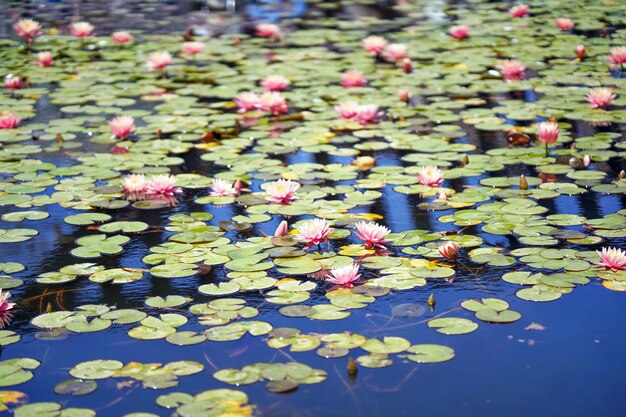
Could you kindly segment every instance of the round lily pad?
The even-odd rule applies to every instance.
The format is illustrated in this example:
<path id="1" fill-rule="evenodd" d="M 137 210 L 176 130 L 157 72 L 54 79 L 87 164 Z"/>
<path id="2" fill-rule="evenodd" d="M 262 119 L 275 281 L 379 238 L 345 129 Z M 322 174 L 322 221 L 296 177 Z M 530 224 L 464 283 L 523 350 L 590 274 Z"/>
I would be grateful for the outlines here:
<path id="1" fill-rule="evenodd" d="M 436 329 L 437 332 L 442 333 L 448 335 L 457 335 L 469 333 L 477 329 L 478 325 L 470 320 L 462 318 L 447 317 L 445 318 L 441 318 L 430 320 L 428 323 L 428 327 Z"/>

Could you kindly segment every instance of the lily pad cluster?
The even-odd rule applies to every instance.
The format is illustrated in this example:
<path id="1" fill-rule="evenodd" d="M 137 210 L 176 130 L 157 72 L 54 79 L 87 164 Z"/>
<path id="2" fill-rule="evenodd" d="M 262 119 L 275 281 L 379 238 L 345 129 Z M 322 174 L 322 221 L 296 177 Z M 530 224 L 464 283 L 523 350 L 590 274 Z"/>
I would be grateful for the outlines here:
<path id="1" fill-rule="evenodd" d="M 395 362 L 437 363 L 452 360 L 460 348 L 399 336 L 384 327 L 394 322 L 423 326 L 432 338 L 466 335 L 492 325 L 514 323 L 523 317 L 510 302 L 551 302 L 581 286 L 599 284 L 612 291 L 626 291 L 626 272 L 598 266 L 597 248 L 620 244 L 626 236 L 626 209 L 598 209 L 606 201 L 615 202 L 626 190 L 622 126 L 626 121 L 626 80 L 622 66 L 609 66 L 608 53 L 624 39 L 623 7 L 617 2 L 583 3 L 573 10 L 565 1 L 531 2 L 530 17 L 512 18 L 504 4 L 478 1 L 445 8 L 446 19 L 425 19 L 426 0 L 392 6 L 396 19 L 348 17 L 352 4 L 373 8 L 370 1 L 310 2 L 310 14 L 284 23 L 272 37 L 190 30 L 183 34 L 164 31 L 166 23 L 133 30 L 133 41 L 117 45 L 103 29 L 79 40 L 51 26 L 26 47 L 16 39 L 0 39 L 0 73 L 28 79 L 20 89 L 7 86 L 0 91 L 0 118 L 10 112 L 20 119 L 16 127 L 0 129 L 0 252 L 0 289 L 11 289 L 24 325 L 0 331 L 0 345 L 12 356 L 34 326 L 42 346 L 74 333 L 77 339 L 125 326 L 126 343 L 163 343 L 167 349 L 243 345 L 252 338 L 273 355 L 311 352 L 336 363 L 354 355 L 359 368 L 383 368 Z M 272 393 L 285 393 L 335 377 L 331 372 L 297 362 L 260 362 L 215 370 L 210 380 L 198 358 L 165 364 L 119 361 L 113 357 L 78 363 L 69 372 L 74 379 L 59 382 L 53 391 L 58 395 L 87 395 L 97 389 L 99 379 L 124 378 L 149 389 L 177 387 L 178 377 L 199 374 L 196 381 L 243 386 L 262 381 Z M 180 416 L 251 416 L 255 410 L 244 391 L 201 386 L 194 393 L 172 392 L 157 397 L 156 404 Z M 94 410 L 66 407 L 65 401 L 24 403 L 27 397 L 19 391 L 1 391 L 0 410 L 12 408 L 16 417 L 46 416 L 65 417 L 96 415 Z M 518 296 L 505 300 L 479 288 L 470 296 L 446 301 L 453 310 L 434 313 L 435 295 L 469 282 L 482 282 L 484 270 Z M 280 96 L 287 106 L 278 112 L 240 105 L 242 93 L 261 94 L 267 77 L 279 75 L 288 81 Z M 18 385 L 32 379 L 43 358 L 13 358 L 0 362 L 0 387 Z M 172 182 L 171 192 L 135 197 L 128 187 L 128 178 L 153 178 L 163 174 Z M 406 55 L 397 60 L 362 49 L 365 37 L 383 34 L 387 43 L 405 45 Z M 412 302 L 395 306 L 387 325 L 355 333 L 354 329 L 396 297 L 410 297 Z M 307 220 L 326 220 L 333 231 L 320 245 L 307 245 L 299 238 Z M 357 222 L 377 222 L 392 229 L 380 246 L 368 245 L 356 234 Z M 357 264 L 361 276 L 353 288 L 327 282 L 331 270 Z M 604 108 L 592 108 L 584 98 L 591 88 L 604 86 L 617 96 Z M 538 123 L 550 119 L 559 125 L 558 141 L 545 148 L 538 139 Z M 288 200 L 273 199 L 268 184 L 280 180 L 290 180 L 296 190 Z M 345 104 L 377 107 L 367 120 L 344 116 L 340 110 Z M 525 65 L 525 76 L 507 80 L 500 62 L 512 58 Z M 146 57 L 161 51 L 174 56 L 159 72 L 146 70 Z M 108 123 L 121 115 L 133 117 L 133 130 L 121 138 Z M 552 22 L 565 9 L 576 19 L 575 29 L 563 32 Z M 459 40 L 447 35 L 450 22 L 472 26 L 471 36 Z M 52 239 L 58 250 L 42 263 L 29 256 Z M 341 84 L 342 75 L 358 69 L 365 81 L 352 89 Z M 182 39 L 205 43 L 193 57 L 181 51 Z M 455 261 L 438 251 L 443 243 L 454 243 L 461 254 Z M 133 294 L 118 307 L 99 293 Z M 441 178 L 426 182 L 420 175 L 425 167 L 441 169 Z M 38 65 L 34 53 L 50 51 L 55 65 Z M 76 305 L 64 306 L 64 291 L 85 296 Z M 587 47 L 584 58 L 573 52 L 577 44 Z M 427 305 L 433 313 L 418 322 Z M 232 188 L 217 193 L 220 181 Z M 288 230 L 274 230 L 284 220 Z M 322 12 L 326 20 L 310 18 Z"/>

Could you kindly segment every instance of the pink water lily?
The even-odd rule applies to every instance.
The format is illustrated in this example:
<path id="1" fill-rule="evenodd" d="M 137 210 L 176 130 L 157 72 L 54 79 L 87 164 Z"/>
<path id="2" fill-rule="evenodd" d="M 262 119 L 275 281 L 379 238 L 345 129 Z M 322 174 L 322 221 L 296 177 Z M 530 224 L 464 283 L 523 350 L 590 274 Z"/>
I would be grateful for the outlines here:
<path id="1" fill-rule="evenodd" d="M 82 38 L 90 36 L 93 34 L 94 27 L 90 23 L 83 21 L 75 22 L 70 25 L 69 29 L 69 33 L 73 36 L 78 38 Z"/>
<path id="2" fill-rule="evenodd" d="M 574 28 L 575 24 L 571 19 L 567 18 L 555 18 L 555 23 L 560 30 L 564 31 L 568 31 Z"/>
<path id="3" fill-rule="evenodd" d="M 613 47 L 610 51 L 608 58 L 611 62 L 611 67 L 614 67 L 618 65 L 623 65 L 626 61 L 626 46 L 619 46 L 617 47 Z"/>
<path id="4" fill-rule="evenodd" d="M 47 67 L 51 67 L 53 64 L 53 57 L 51 52 L 47 51 L 43 51 L 38 53 L 37 58 L 37 65 L 42 68 Z"/>
<path id="5" fill-rule="evenodd" d="M 264 90 L 277 92 L 286 90 L 291 82 L 288 79 L 281 75 L 270 75 L 263 79 L 260 83 L 261 86 Z"/>
<path id="6" fill-rule="evenodd" d="M 288 112 L 288 106 L 285 97 L 278 92 L 265 92 L 259 96 L 257 105 L 259 109 L 265 111 L 270 112 L 273 116 L 277 116 Z"/>
<path id="7" fill-rule="evenodd" d="M 547 157 L 549 154 L 549 145 L 553 144 L 557 141 L 560 131 L 558 124 L 551 122 L 542 122 L 537 124 L 537 139 L 542 142 L 545 146 L 545 156 Z"/>
<path id="8" fill-rule="evenodd" d="M 205 44 L 202 42 L 185 42 L 182 46 L 182 50 L 184 54 L 192 56 L 197 54 L 201 52 L 205 47 Z"/>
<path id="9" fill-rule="evenodd" d="M 362 221 L 355 224 L 357 230 L 356 235 L 358 238 L 362 240 L 367 248 L 378 247 L 384 247 L 384 243 L 388 241 L 384 238 L 392 232 L 386 227 L 373 222 L 368 222 Z"/>
<path id="10" fill-rule="evenodd" d="M 613 105 L 613 100 L 617 99 L 617 95 L 613 93 L 613 90 L 604 87 L 594 88 L 595 89 L 590 90 L 586 97 L 586 101 L 590 103 L 590 108 L 595 109 L 606 109 Z"/>
<path id="11" fill-rule="evenodd" d="M 174 176 L 165 174 L 151 176 L 148 180 L 146 188 L 146 193 L 159 196 L 165 196 L 170 197 L 182 192 L 181 188 L 175 187 L 176 182 L 176 178 Z"/>
<path id="12" fill-rule="evenodd" d="M 25 38 L 27 43 L 31 43 L 33 39 L 41 33 L 41 28 L 40 23 L 36 21 L 31 19 L 21 19 L 15 23 L 13 27 L 16 32 L 18 36 Z"/>
<path id="13" fill-rule="evenodd" d="M 114 42 L 119 45 L 130 42 L 133 38 L 132 34 L 126 31 L 118 31 L 111 34 L 111 37 Z"/>
<path id="14" fill-rule="evenodd" d="M 367 84 L 367 80 L 364 76 L 362 72 L 357 70 L 350 70 L 342 74 L 341 80 L 340 84 L 345 88 L 361 87 Z"/>
<path id="15" fill-rule="evenodd" d="M 11 89 L 20 89 L 24 87 L 24 83 L 21 77 L 9 75 L 5 78 L 5 82 L 4 83 L 6 88 Z"/>
<path id="16" fill-rule="evenodd" d="M 377 56 L 381 54 L 388 44 L 387 40 L 382 37 L 378 36 L 370 36 L 363 39 L 362 44 L 363 49 L 364 49 L 373 56 Z"/>
<path id="17" fill-rule="evenodd" d="M 465 25 L 458 25 L 450 28 L 448 33 L 453 37 L 457 39 L 463 39 L 469 37 L 470 33 L 471 30 L 469 26 Z"/>
<path id="18" fill-rule="evenodd" d="M 277 181 L 263 184 L 261 187 L 268 195 L 266 198 L 269 202 L 277 204 L 287 205 L 298 199 L 298 198 L 295 194 L 300 187 L 299 183 L 288 180 L 280 179 Z"/>
<path id="19" fill-rule="evenodd" d="M 273 237 L 282 237 L 287 235 L 289 230 L 289 226 L 287 221 L 283 220 L 278 226 L 275 231 L 273 235 Z"/>
<path id="20" fill-rule="evenodd" d="M 259 102 L 260 98 L 258 94 L 251 92 L 243 92 L 236 96 L 234 100 L 238 107 L 238 113 L 245 113 L 245 112 L 258 109 L 260 106 Z"/>
<path id="21" fill-rule="evenodd" d="M 433 187 L 439 186 L 443 179 L 443 172 L 436 167 L 432 166 L 422 166 L 418 172 L 417 177 L 419 183 L 423 185 L 427 185 Z"/>
<path id="22" fill-rule="evenodd" d="M 584 45 L 580 44 L 579 46 L 578 44 L 574 51 L 577 57 L 581 60 L 586 56 L 586 48 Z"/>
<path id="23" fill-rule="evenodd" d="M 238 178 L 234 181 L 233 186 L 233 188 L 236 190 L 237 194 L 238 195 L 245 191 L 247 192 L 251 191 L 247 188 L 245 188 L 246 184 L 240 179 Z"/>
<path id="24" fill-rule="evenodd" d="M 385 48 L 383 52 L 383 56 L 387 61 L 394 62 L 401 60 L 407 57 L 409 52 L 407 46 L 403 44 L 393 43 L 395 44 L 390 44 Z"/>
<path id="25" fill-rule="evenodd" d="M 8 302 L 8 298 L 10 297 L 10 293 L 6 292 L 2 294 L 2 289 L 0 289 L 0 329 L 6 327 L 10 322 L 12 318 L 13 314 L 12 310 L 16 304 Z"/>
<path id="26" fill-rule="evenodd" d="M 526 67 L 518 60 L 511 59 L 507 60 L 500 61 L 498 67 L 504 79 L 510 81 L 522 80 L 525 79 L 525 73 Z"/>
<path id="27" fill-rule="evenodd" d="M 557 141 L 560 131 L 558 124 L 551 122 L 542 122 L 537 124 L 537 139 L 545 144 L 553 144 Z"/>
<path id="28" fill-rule="evenodd" d="M 280 27 L 274 24 L 268 23 L 261 23 L 256 26 L 255 31 L 256 36 L 276 39 L 281 37 L 282 33 Z"/>
<path id="29" fill-rule="evenodd" d="M 512 7 L 509 11 L 510 16 L 515 18 L 519 18 L 527 16 L 530 8 L 530 6 L 526 4 L 521 3 Z"/>
<path id="30" fill-rule="evenodd" d="M 366 125 L 372 123 L 378 123 L 379 119 L 383 114 L 383 112 L 379 111 L 379 106 L 372 104 L 368 104 L 366 105 L 361 105 L 357 107 L 356 112 L 354 119 L 362 125 Z"/>
<path id="31" fill-rule="evenodd" d="M 326 277 L 326 282 L 342 286 L 348 288 L 354 287 L 354 282 L 358 280 L 361 276 L 359 273 L 360 265 L 353 263 L 342 267 L 336 268 L 331 269 L 329 274 Z"/>
<path id="32" fill-rule="evenodd" d="M 115 137 L 121 140 L 125 140 L 135 130 L 134 119 L 132 116 L 118 116 L 108 122 L 108 124 L 113 133 Z"/>
<path id="33" fill-rule="evenodd" d="M 0 115 L 0 130 L 8 129 L 12 129 L 16 128 L 21 120 L 21 118 L 16 116 L 12 113 L 8 113 Z"/>
<path id="34" fill-rule="evenodd" d="M 165 51 L 157 51 L 150 54 L 147 59 L 147 65 L 148 71 L 153 72 L 159 70 L 163 70 L 172 63 L 172 56 L 169 52 Z"/>
<path id="35" fill-rule="evenodd" d="M 401 63 L 401 65 L 400 65 L 404 73 L 411 73 L 413 70 L 413 66 L 412 61 L 408 58 L 404 58 Z"/>
<path id="36" fill-rule="evenodd" d="M 299 233 L 296 237 L 297 240 L 306 244 L 305 248 L 307 249 L 315 245 L 319 245 L 327 240 L 329 235 L 334 231 L 325 219 L 316 219 L 305 221 L 300 224 L 297 229 Z"/>
<path id="37" fill-rule="evenodd" d="M 359 106 L 358 102 L 351 101 L 348 101 L 337 104 L 334 108 L 341 118 L 346 119 L 351 119 L 355 117 L 357 113 Z"/>
<path id="38" fill-rule="evenodd" d="M 240 194 L 235 188 L 231 182 L 216 178 L 215 177 L 212 181 L 210 196 L 234 196 Z"/>
<path id="39" fill-rule="evenodd" d="M 411 100 L 412 96 L 412 95 L 409 91 L 404 89 L 400 89 L 397 93 L 397 97 L 402 101 L 404 102 L 408 102 Z"/>
<path id="40" fill-rule="evenodd" d="M 122 178 L 122 184 L 124 192 L 130 194 L 141 194 L 146 192 L 148 184 L 147 180 L 144 174 L 130 174 Z"/>
<path id="41" fill-rule="evenodd" d="M 607 248 L 605 247 L 600 251 L 596 251 L 601 261 L 599 262 L 592 262 L 596 265 L 615 272 L 618 270 L 626 270 L 626 252 L 618 248 L 611 247 Z"/>
<path id="42" fill-rule="evenodd" d="M 452 261 L 457 261 L 459 254 L 459 248 L 454 242 L 450 241 L 445 241 L 447 242 L 442 243 L 438 248 L 439 253 L 445 258 Z"/>

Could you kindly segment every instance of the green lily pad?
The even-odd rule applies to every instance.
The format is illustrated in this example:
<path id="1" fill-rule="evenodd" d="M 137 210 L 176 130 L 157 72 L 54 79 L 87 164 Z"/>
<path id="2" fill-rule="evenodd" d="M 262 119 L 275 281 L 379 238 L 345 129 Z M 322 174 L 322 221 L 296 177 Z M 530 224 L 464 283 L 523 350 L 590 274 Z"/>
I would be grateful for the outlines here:
<path id="1" fill-rule="evenodd" d="M 441 318 L 430 320 L 428 323 L 428 327 L 436 329 L 437 332 L 448 335 L 457 335 L 464 334 L 472 332 L 478 328 L 478 325 L 470 320 L 462 318 L 448 317 L 446 318 Z"/>
<path id="2" fill-rule="evenodd" d="M 433 344 L 421 344 L 410 346 L 406 351 L 412 354 L 404 356 L 410 360 L 419 363 L 435 363 L 444 362 L 452 359 L 455 355 L 455 351 L 451 348 L 445 346 Z"/>

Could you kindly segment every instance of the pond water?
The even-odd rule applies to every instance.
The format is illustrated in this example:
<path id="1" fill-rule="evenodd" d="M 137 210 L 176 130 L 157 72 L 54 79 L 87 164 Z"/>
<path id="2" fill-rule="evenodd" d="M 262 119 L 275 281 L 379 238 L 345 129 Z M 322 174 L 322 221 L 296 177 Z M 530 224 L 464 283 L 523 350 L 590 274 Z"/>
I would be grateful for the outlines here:
<path id="1" fill-rule="evenodd" d="M 626 271 L 602 267 L 597 249 L 624 247 L 626 234 L 624 135 L 626 85 L 619 65 L 610 65 L 626 44 L 624 7 L 617 2 L 532 1 L 527 16 L 511 17 L 511 2 L 378 1 L 213 2 L 132 0 L 123 2 L 75 1 L 7 2 L 1 14 L 0 69 L 7 82 L 21 76 L 21 86 L 1 88 L 0 117 L 14 114 L 21 119 L 15 128 L 0 129 L 0 288 L 11 293 L 13 315 L 0 334 L 0 414 L 35 416 L 323 416 L 506 415 L 623 416 L 620 395 L 625 384 Z M 355 229 L 359 222 L 375 222 L 391 230 L 380 246 L 365 245 Z M 326 219 L 334 231 L 321 245 L 301 241 L 308 220 Z M 36 19 L 43 27 L 28 49 L 12 27 L 21 18 Z M 328 273 L 355 264 L 361 275 L 354 286 L 328 283 Z M 272 75 L 283 75 L 289 82 L 281 93 L 262 95 L 261 81 Z M 539 123 L 559 123 L 558 141 L 543 148 Z M 374 34 L 389 42 L 379 55 L 364 50 L 362 40 Z M 83 38 L 70 34 L 70 23 L 88 20 L 96 29 Z M 118 115 L 135 118 L 130 133 L 108 127 Z M 130 174 L 143 174 L 152 189 L 130 192 Z M 601 86 L 611 89 L 600 108 L 592 108 L 585 96 L 599 97 Z M 459 251 L 458 262 L 439 251 L 444 242 L 454 242 Z M 470 27 L 469 36 L 456 38 L 447 32 L 458 24 Z M 116 45 L 110 34 L 129 30 L 134 39 Z M 51 51 L 53 65 L 36 64 L 41 51 Z M 521 62 L 517 75 L 506 76 L 510 59 Z M 204 43 L 198 53 L 180 51 L 192 41 Z M 288 235 L 272 237 L 283 220 L 289 224 Z M 575 27 L 559 29 L 556 18 L 571 18 Z M 155 51 L 171 53 L 160 70 Z M 278 197 L 277 185 L 298 189 Z M 576 46 L 585 45 L 585 56 L 576 57 Z M 175 187 L 157 176 L 173 175 Z M 215 179 L 225 180 L 221 197 Z"/>

